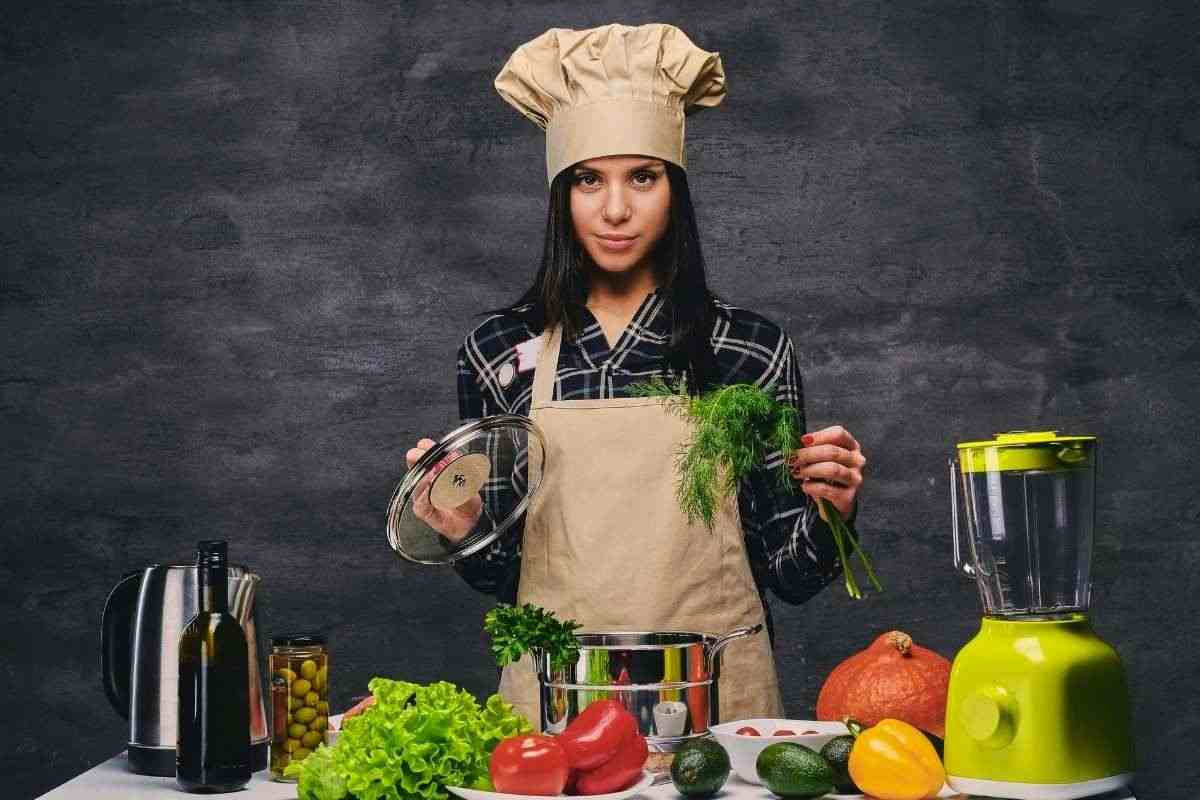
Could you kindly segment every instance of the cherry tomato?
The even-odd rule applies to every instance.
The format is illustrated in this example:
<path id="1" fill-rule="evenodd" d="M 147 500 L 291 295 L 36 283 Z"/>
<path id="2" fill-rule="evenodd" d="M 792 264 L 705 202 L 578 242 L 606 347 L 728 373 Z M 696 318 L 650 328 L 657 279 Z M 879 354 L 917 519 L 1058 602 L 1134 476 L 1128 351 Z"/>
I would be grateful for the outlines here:
<path id="1" fill-rule="evenodd" d="M 592 703 L 570 723 L 557 738 L 567 753 L 569 765 L 572 769 L 585 770 L 593 769 L 610 760 L 627 740 L 637 734 L 637 721 L 621 703 L 612 699 L 603 699 Z"/>
<path id="2" fill-rule="evenodd" d="M 771 735 L 776 736 L 796 736 L 795 732 L 789 729 L 778 729 Z"/>
<path id="3" fill-rule="evenodd" d="M 498 744 L 492 753 L 489 764 L 489 773 L 496 791 L 515 794 L 548 796 L 561 794 L 567 782 L 569 770 L 566 750 L 554 738 L 540 735 L 520 735 L 507 738 Z"/>
<path id="4" fill-rule="evenodd" d="M 612 759 L 591 770 L 580 772 L 576 785 L 576 791 L 582 795 L 606 794 L 623 790 L 635 784 L 641 775 L 648 753 L 648 747 L 644 736 L 636 734 L 625 742 Z"/>
<path id="5" fill-rule="evenodd" d="M 736 730 L 736 735 L 757 736 L 761 735 L 758 730 L 750 726 L 745 726 Z"/>

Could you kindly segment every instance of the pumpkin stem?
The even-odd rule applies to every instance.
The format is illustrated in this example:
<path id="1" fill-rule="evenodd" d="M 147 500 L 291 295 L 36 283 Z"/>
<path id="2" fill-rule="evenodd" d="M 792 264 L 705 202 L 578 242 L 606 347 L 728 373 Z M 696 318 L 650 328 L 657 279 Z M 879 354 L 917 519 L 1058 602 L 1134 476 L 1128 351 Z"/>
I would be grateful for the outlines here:
<path id="1" fill-rule="evenodd" d="M 893 647 L 903 656 L 909 655 L 913 643 L 911 636 L 901 631 L 892 631 L 888 633 L 887 642 Z"/>
<path id="2" fill-rule="evenodd" d="M 857 739 L 864 730 L 864 726 L 856 720 L 848 716 L 844 716 L 843 721 L 853 737 Z"/>

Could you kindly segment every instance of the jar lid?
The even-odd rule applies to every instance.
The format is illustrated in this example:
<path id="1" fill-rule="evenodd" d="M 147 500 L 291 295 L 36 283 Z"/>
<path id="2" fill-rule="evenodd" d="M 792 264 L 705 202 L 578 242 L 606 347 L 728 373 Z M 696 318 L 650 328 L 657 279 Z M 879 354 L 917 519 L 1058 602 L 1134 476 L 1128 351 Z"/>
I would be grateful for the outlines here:
<path id="1" fill-rule="evenodd" d="M 284 635 L 272 638 L 271 643 L 272 647 L 300 647 L 323 646 L 326 644 L 326 637 L 321 634 L 312 634 L 303 633 L 299 634 L 294 634 Z"/>
<path id="2" fill-rule="evenodd" d="M 542 431 L 526 416 L 502 414 L 469 421 L 442 437 L 411 468 L 392 494 L 387 517 L 387 538 L 395 553 L 411 562 L 430 565 L 451 564 L 483 549 L 511 528 L 521 517 L 538 487 L 545 468 L 546 453 Z"/>

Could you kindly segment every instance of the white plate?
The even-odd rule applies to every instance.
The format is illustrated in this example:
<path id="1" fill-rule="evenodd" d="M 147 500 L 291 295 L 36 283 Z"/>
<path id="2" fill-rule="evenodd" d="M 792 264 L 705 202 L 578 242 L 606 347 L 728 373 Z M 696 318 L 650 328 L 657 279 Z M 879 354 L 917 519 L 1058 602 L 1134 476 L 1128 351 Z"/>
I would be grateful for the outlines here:
<path id="1" fill-rule="evenodd" d="M 548 800 L 548 796 L 536 796 L 496 792 L 459 787 L 445 786 L 448 791 L 467 800 Z M 650 786 L 654 779 L 654 774 L 644 770 L 642 778 L 634 785 L 624 790 L 612 793 L 593 795 L 559 795 L 551 797 L 564 798 L 571 800 L 619 800 L 637 794 Z"/>

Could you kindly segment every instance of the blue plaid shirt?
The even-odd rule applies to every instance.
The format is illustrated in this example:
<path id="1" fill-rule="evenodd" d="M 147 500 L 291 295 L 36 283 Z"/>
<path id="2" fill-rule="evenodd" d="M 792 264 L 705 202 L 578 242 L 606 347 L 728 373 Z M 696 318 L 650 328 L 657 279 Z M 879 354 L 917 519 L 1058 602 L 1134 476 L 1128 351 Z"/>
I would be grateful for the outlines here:
<path id="1" fill-rule="evenodd" d="M 775 452 L 742 482 L 738 495 L 739 509 L 752 571 L 766 610 L 766 589 L 793 605 L 807 600 L 842 572 L 830 531 L 819 515 L 814 501 L 798 489 L 792 494 L 777 488 L 772 471 L 778 468 L 783 454 Z M 670 314 L 664 312 L 665 298 L 657 291 L 647 296 L 614 347 L 610 348 L 600 325 L 587 309 L 583 309 L 584 330 L 572 341 L 563 339 L 553 400 L 604 399 L 625 396 L 625 387 L 658 375 L 672 382 L 677 379 L 663 359 L 670 340 Z M 491 316 L 467 335 L 456 360 L 460 417 L 469 420 L 501 413 L 529 416 L 534 370 L 519 371 L 517 346 L 538 334 L 512 313 Z M 710 338 L 719 384 L 749 383 L 764 387 L 773 386 L 777 400 L 789 402 L 799 411 L 801 431 L 805 429 L 801 378 L 791 340 L 783 330 L 756 313 L 718 302 L 718 314 Z M 500 601 L 515 603 L 521 556 L 521 538 L 516 535 L 503 537 L 489 547 L 455 564 L 456 571 L 475 589 L 496 595 Z"/>

